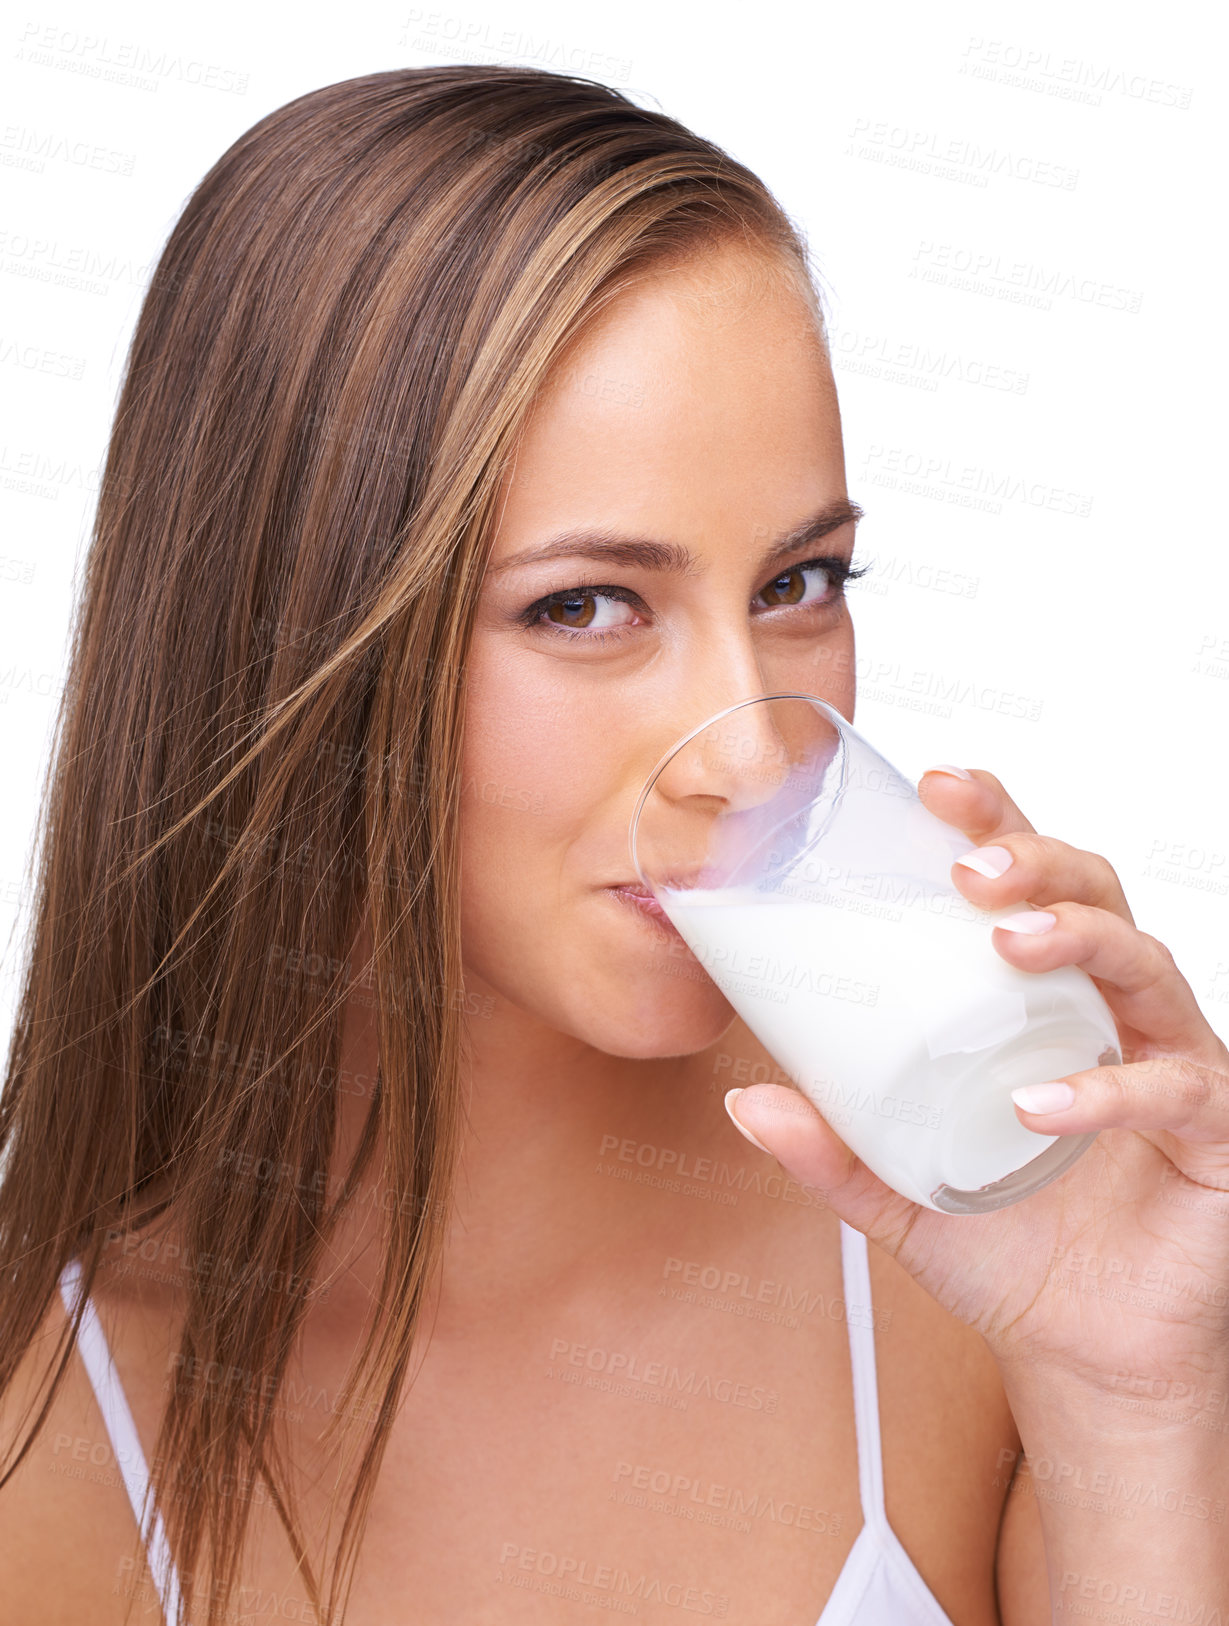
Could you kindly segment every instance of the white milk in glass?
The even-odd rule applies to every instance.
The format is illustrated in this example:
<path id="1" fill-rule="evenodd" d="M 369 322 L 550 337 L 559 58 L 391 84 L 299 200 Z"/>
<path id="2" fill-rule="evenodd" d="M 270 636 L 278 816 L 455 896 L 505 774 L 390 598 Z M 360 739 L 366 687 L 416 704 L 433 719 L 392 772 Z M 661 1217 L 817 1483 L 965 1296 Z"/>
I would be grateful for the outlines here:
<path id="1" fill-rule="evenodd" d="M 892 1187 L 924 1205 L 941 1185 L 966 1193 L 1002 1178 L 1035 1159 L 1059 1137 L 1036 1134 L 1019 1123 L 1009 1091 L 1020 1084 L 1043 1081 L 1120 1059 L 1113 1016 L 1090 978 L 1074 966 L 1043 973 L 1021 972 L 998 955 L 990 939 L 994 922 L 1022 906 L 980 911 L 956 894 L 913 885 L 905 902 L 875 901 L 856 891 L 807 887 L 770 893 L 748 887 L 695 890 L 658 889 L 658 899 L 695 956 L 743 1020 L 857 1155 Z"/>

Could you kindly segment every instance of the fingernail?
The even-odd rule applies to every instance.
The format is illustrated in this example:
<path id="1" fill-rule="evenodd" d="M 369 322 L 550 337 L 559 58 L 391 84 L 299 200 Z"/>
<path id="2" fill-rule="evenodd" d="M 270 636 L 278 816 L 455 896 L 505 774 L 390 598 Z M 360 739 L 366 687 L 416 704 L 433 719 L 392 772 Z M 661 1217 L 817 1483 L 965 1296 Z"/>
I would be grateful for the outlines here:
<path id="1" fill-rule="evenodd" d="M 1072 1086 L 1065 1082 L 1045 1082 L 1016 1088 L 1011 1091 L 1011 1099 L 1025 1111 L 1038 1116 L 1061 1111 L 1071 1106 L 1075 1099 L 1075 1092 Z"/>
<path id="2" fill-rule="evenodd" d="M 995 927 L 1023 934 L 1039 934 L 1049 931 L 1056 923 L 1056 916 L 1051 912 L 1034 909 L 1014 914 L 994 923 Z"/>
<path id="3" fill-rule="evenodd" d="M 964 768 L 946 764 L 939 764 L 929 768 L 924 772 L 940 772 L 950 774 L 969 781 L 973 781 L 973 775 Z"/>
<path id="4" fill-rule="evenodd" d="M 997 878 L 1007 871 L 1013 861 L 1011 851 L 997 845 L 990 845 L 974 849 L 958 857 L 955 862 L 971 869 L 987 878 Z"/>
<path id="5" fill-rule="evenodd" d="M 772 1156 L 768 1148 L 755 1137 L 747 1127 L 743 1125 L 734 1113 L 733 1104 L 733 1099 L 743 1093 L 742 1087 L 735 1087 L 725 1092 L 724 1103 L 729 1117 L 741 1134 L 754 1146 Z"/>

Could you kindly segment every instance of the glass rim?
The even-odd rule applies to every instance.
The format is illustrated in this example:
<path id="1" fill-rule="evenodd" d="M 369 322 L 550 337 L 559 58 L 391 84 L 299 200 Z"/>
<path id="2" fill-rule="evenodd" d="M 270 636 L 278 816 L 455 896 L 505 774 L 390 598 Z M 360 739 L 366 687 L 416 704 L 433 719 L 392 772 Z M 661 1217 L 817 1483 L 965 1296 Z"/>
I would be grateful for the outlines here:
<path id="1" fill-rule="evenodd" d="M 725 716 L 748 705 L 789 698 L 803 699 L 824 709 L 836 723 L 839 729 L 854 731 L 853 725 L 832 703 L 806 691 L 779 691 L 768 694 L 750 696 L 736 702 L 711 715 L 678 740 L 661 756 L 649 775 L 638 797 L 629 826 L 629 857 L 638 879 L 651 895 L 656 896 L 652 884 L 642 872 L 636 856 L 636 836 L 643 809 L 657 779 L 668 764 L 691 740 Z"/>

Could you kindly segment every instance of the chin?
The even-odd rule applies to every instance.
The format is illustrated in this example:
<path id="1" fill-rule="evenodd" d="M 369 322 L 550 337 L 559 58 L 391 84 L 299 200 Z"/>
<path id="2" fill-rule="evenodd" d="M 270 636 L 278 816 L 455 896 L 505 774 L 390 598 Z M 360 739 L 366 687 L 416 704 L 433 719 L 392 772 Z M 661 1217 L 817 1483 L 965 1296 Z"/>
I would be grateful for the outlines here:
<path id="1" fill-rule="evenodd" d="M 535 926 L 535 941 L 525 941 L 523 927 L 502 919 L 468 919 L 469 944 L 500 945 L 498 956 L 465 952 L 467 974 L 479 991 L 495 995 L 530 1018 L 606 1055 L 647 1061 L 697 1053 L 716 1043 L 737 1019 L 737 1013 L 673 928 L 618 900 L 613 914 L 554 933 L 545 925 Z"/>
<path id="2" fill-rule="evenodd" d="M 625 986 L 587 1004 L 575 1035 L 605 1054 L 632 1059 L 656 1059 L 694 1054 L 716 1043 L 737 1019 L 737 1013 L 712 981 L 695 965 L 692 976 L 637 979 L 635 987 Z"/>

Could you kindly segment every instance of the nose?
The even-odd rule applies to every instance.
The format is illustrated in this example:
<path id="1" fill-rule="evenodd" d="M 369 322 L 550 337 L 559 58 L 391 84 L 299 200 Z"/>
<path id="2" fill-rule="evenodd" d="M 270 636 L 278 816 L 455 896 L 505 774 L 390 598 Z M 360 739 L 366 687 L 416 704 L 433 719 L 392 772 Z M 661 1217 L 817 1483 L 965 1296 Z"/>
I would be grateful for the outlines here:
<path id="1" fill-rule="evenodd" d="M 661 775 L 654 790 L 671 802 L 712 800 L 730 812 L 752 807 L 770 798 L 789 770 L 787 703 L 768 701 L 767 696 L 796 686 L 787 682 L 774 684 L 765 672 L 761 652 L 747 624 L 732 626 L 714 616 L 690 641 L 677 672 L 675 703 L 668 709 L 674 732 L 661 742 L 666 754 L 656 762 Z"/>
<path id="2" fill-rule="evenodd" d="M 709 804 L 709 811 L 728 814 L 749 809 L 771 799 L 788 776 L 791 764 L 789 746 L 781 725 L 781 708 L 789 702 L 772 699 L 762 693 L 750 693 L 693 729 L 676 746 L 659 773 L 655 786 L 656 793 L 672 804 L 689 802 Z"/>
<path id="3" fill-rule="evenodd" d="M 839 730 L 806 693 L 779 691 L 756 692 L 702 721 L 673 746 L 645 783 L 630 830 L 633 862 L 644 884 L 671 887 L 724 887 L 752 877 L 765 862 L 771 864 L 774 842 L 801 819 L 820 791 L 829 766 L 840 747 Z"/>

